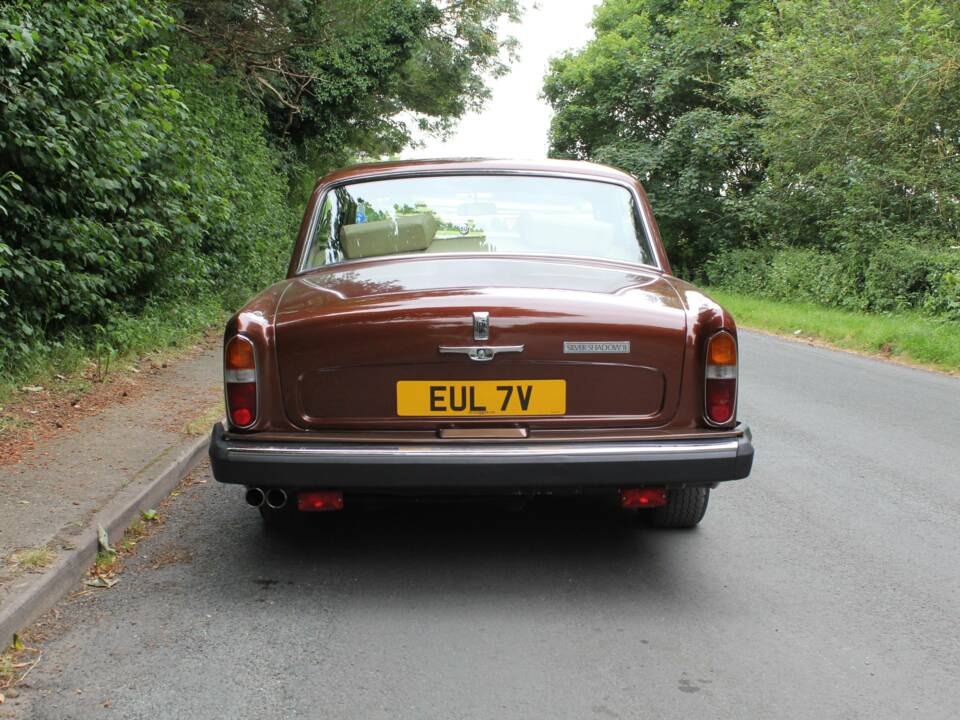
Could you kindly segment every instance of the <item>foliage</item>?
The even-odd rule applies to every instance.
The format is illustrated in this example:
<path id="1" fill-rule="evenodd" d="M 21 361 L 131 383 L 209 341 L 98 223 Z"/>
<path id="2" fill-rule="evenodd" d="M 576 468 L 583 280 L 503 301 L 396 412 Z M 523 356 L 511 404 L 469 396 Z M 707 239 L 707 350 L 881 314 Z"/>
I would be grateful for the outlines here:
<path id="1" fill-rule="evenodd" d="M 99 346 L 115 335 L 115 319 L 141 310 L 156 298 L 198 298 L 210 293 L 234 302 L 253 285 L 279 273 L 278 250 L 295 226 L 286 204 L 286 178 L 261 132 L 262 119 L 244 106 L 231 82 L 213 80 L 211 68 L 185 62 L 175 69 L 168 65 L 170 50 L 162 43 L 171 24 L 161 2 L 121 2 L 117 3 L 20 3 L 5 11 L 0 28 L 6 49 L 0 69 L 0 102 L 6 107 L 0 119 L 0 159 L 19 176 L 18 191 L 7 200 L 2 237 L 8 260 L 0 270 L 0 320 L 9 331 L 0 341 L 0 366 L 7 367 L 40 340 L 56 342 L 73 328 L 82 328 Z"/>
<path id="2" fill-rule="evenodd" d="M 444 131 L 468 109 L 477 109 L 488 96 L 485 79 L 503 74 L 515 41 L 498 37 L 496 23 L 502 17 L 519 19 L 518 0 L 462 0 L 457 2 L 413 0 L 382 0 L 376 3 L 351 0 L 174 0 L 179 27 L 199 45 L 207 62 L 244 79 L 247 91 L 264 107 L 271 133 L 288 141 L 300 158 L 321 169 L 344 163 L 357 150 L 372 156 L 399 152 L 411 141 L 411 123 L 435 131 Z"/>
<path id="3" fill-rule="evenodd" d="M 777 300 L 792 300 L 811 303 L 817 302 L 851 310 L 878 312 L 910 310 L 919 310 L 960 320 L 960 252 L 948 249 L 934 250 L 896 242 L 887 242 L 866 253 L 856 249 L 828 252 L 814 248 L 783 248 L 778 250 L 747 248 L 728 251 L 707 261 L 704 268 L 704 279 L 711 286 L 734 292 L 742 292 Z"/>
<path id="4" fill-rule="evenodd" d="M 823 341 L 839 347 L 927 365 L 951 372 L 960 372 L 960 337 L 955 322 L 911 311 L 872 314 L 792 300 L 787 302 L 711 289 L 709 294 L 731 312 L 741 324 L 779 334 Z"/>
<path id="5" fill-rule="evenodd" d="M 166 21 L 157 4 L 65 5 L 16 3 L 0 15 L 0 105 L 4 107 L 0 122 L 0 168 L 9 168 L 21 178 L 19 191 L 7 200 L 2 240 L 7 258 L 0 271 L 3 293 L 0 317 L 7 332 L 0 342 L 2 357 L 25 351 L 34 335 L 57 331 L 69 313 L 90 322 L 103 322 L 117 297 L 138 293 L 144 275 L 171 244 L 165 216 L 168 198 L 175 200 L 183 188 L 172 186 L 172 173 L 160 143 L 165 129 L 184 115 L 177 92 L 163 78 L 167 50 L 156 43 Z"/>
<path id="6" fill-rule="evenodd" d="M 755 57 L 753 71 L 740 87 L 744 94 L 761 102 L 766 110 L 761 137 L 768 157 L 768 181 L 765 192 L 775 200 L 787 194 L 794 213 L 785 217 L 768 212 L 771 234 L 782 242 L 833 249 L 850 244 L 873 246 L 890 237 L 920 246 L 960 237 L 957 191 L 960 179 L 960 4 L 932 2 L 876 2 L 866 0 L 838 3 L 827 0 L 783 2 L 776 38 Z M 798 213 L 819 221 L 814 234 L 796 223 Z"/>
<path id="7" fill-rule="evenodd" d="M 9 171 L 0 176 L 0 215 L 6 216 L 8 213 L 5 206 L 10 200 L 15 192 L 19 192 L 22 188 L 19 183 L 21 178 L 11 171 Z"/>
<path id="8" fill-rule="evenodd" d="M 551 128 L 551 154 L 593 160 L 622 167 L 641 179 L 657 211 L 658 222 L 672 260 L 680 270 L 693 271 L 710 250 L 742 243 L 746 230 L 736 211 L 741 198 L 753 190 L 762 177 L 763 166 L 754 101 L 732 93 L 732 80 L 743 77 L 770 9 L 770 2 L 731 0 L 681 0 L 607 0 L 600 5 L 593 20 L 597 36 L 582 50 L 552 61 L 543 92 L 556 111 Z"/>
<path id="9" fill-rule="evenodd" d="M 944 2 L 793 0 L 604 0 L 595 16 L 596 37 L 582 51 L 554 60 L 543 91 L 557 111 L 551 130 L 552 152 L 620 165 L 645 181 L 671 255 L 680 272 L 731 289 L 875 312 L 907 307 L 959 317 L 960 217 L 960 4 Z"/>
<path id="10" fill-rule="evenodd" d="M 375 6 L 363 0 L 90 0 L 13 0 L 0 5 L 0 319 L 0 375 L 12 377 L 31 364 L 78 347 L 90 348 L 105 361 L 144 342 L 135 325 L 155 326 L 157 318 L 185 313 L 189 321 L 216 316 L 218 308 L 236 307 L 250 292 L 280 277 L 302 212 L 303 189 L 314 174 L 361 154 L 401 148 L 409 139 L 408 127 L 397 117 L 402 111 L 438 131 L 486 96 L 483 77 L 501 72 L 510 44 L 495 33 L 498 18 L 517 15 L 516 0 L 468 0 L 461 2 L 390 0 Z"/>

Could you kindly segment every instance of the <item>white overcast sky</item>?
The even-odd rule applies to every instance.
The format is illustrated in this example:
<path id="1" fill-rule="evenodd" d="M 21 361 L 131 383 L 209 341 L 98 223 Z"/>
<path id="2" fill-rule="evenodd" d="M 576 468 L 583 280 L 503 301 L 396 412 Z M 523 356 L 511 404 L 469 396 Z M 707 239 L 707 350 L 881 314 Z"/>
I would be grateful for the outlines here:
<path id="1" fill-rule="evenodd" d="M 424 147 L 406 150 L 403 154 L 405 158 L 476 157 L 531 159 L 546 157 L 547 137 L 551 114 L 551 107 L 539 97 L 549 59 L 567 50 L 582 47 L 593 35 L 588 25 L 599 0 L 540 0 L 536 9 L 529 0 L 521 24 L 505 24 L 504 31 L 515 36 L 519 42 L 519 60 L 511 66 L 509 74 L 491 82 L 492 96 L 480 113 L 470 113 L 462 119 L 451 137 L 445 143 L 427 136 Z"/>

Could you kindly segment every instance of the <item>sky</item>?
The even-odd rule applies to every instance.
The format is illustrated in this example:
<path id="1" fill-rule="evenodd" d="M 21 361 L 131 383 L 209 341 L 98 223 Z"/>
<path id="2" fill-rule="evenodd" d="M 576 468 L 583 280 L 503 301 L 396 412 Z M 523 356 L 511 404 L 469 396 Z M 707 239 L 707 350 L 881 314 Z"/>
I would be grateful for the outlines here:
<path id="1" fill-rule="evenodd" d="M 425 147 L 405 150 L 403 158 L 477 157 L 533 159 L 546 157 L 548 132 L 552 111 L 546 101 L 539 98 L 549 59 L 567 50 L 582 47 L 593 35 L 588 25 L 599 0 L 539 0 L 537 9 L 528 2 L 521 24 L 505 24 L 504 31 L 515 36 L 519 42 L 519 61 L 512 65 L 509 74 L 490 82 L 492 96 L 480 113 L 470 113 L 462 119 L 451 137 L 446 142 L 423 136 Z"/>

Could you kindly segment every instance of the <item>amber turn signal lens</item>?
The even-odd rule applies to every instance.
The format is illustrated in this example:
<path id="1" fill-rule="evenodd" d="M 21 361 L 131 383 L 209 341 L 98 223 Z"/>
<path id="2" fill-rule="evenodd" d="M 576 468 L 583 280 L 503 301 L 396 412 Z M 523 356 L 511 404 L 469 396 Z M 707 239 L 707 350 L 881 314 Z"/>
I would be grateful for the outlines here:
<path id="1" fill-rule="evenodd" d="M 231 339 L 227 345 L 225 353 L 225 367 L 228 369 L 255 369 L 255 363 L 253 347 L 251 342 L 245 338 L 238 336 Z"/>
<path id="2" fill-rule="evenodd" d="M 731 335 L 725 332 L 721 332 L 713 337 L 709 342 L 707 363 L 708 365 L 731 366 L 737 364 L 737 354 L 735 341 Z"/>

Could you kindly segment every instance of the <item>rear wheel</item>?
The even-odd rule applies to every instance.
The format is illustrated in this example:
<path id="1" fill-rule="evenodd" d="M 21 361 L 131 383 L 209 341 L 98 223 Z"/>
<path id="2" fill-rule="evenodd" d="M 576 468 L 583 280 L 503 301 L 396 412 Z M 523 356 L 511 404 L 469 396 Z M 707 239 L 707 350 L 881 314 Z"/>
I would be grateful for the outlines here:
<path id="1" fill-rule="evenodd" d="M 642 516 L 654 527 L 665 528 L 692 528 L 697 526 L 705 514 L 709 499 L 710 489 L 702 486 L 667 490 L 667 504 L 653 509 L 642 512 Z"/>

